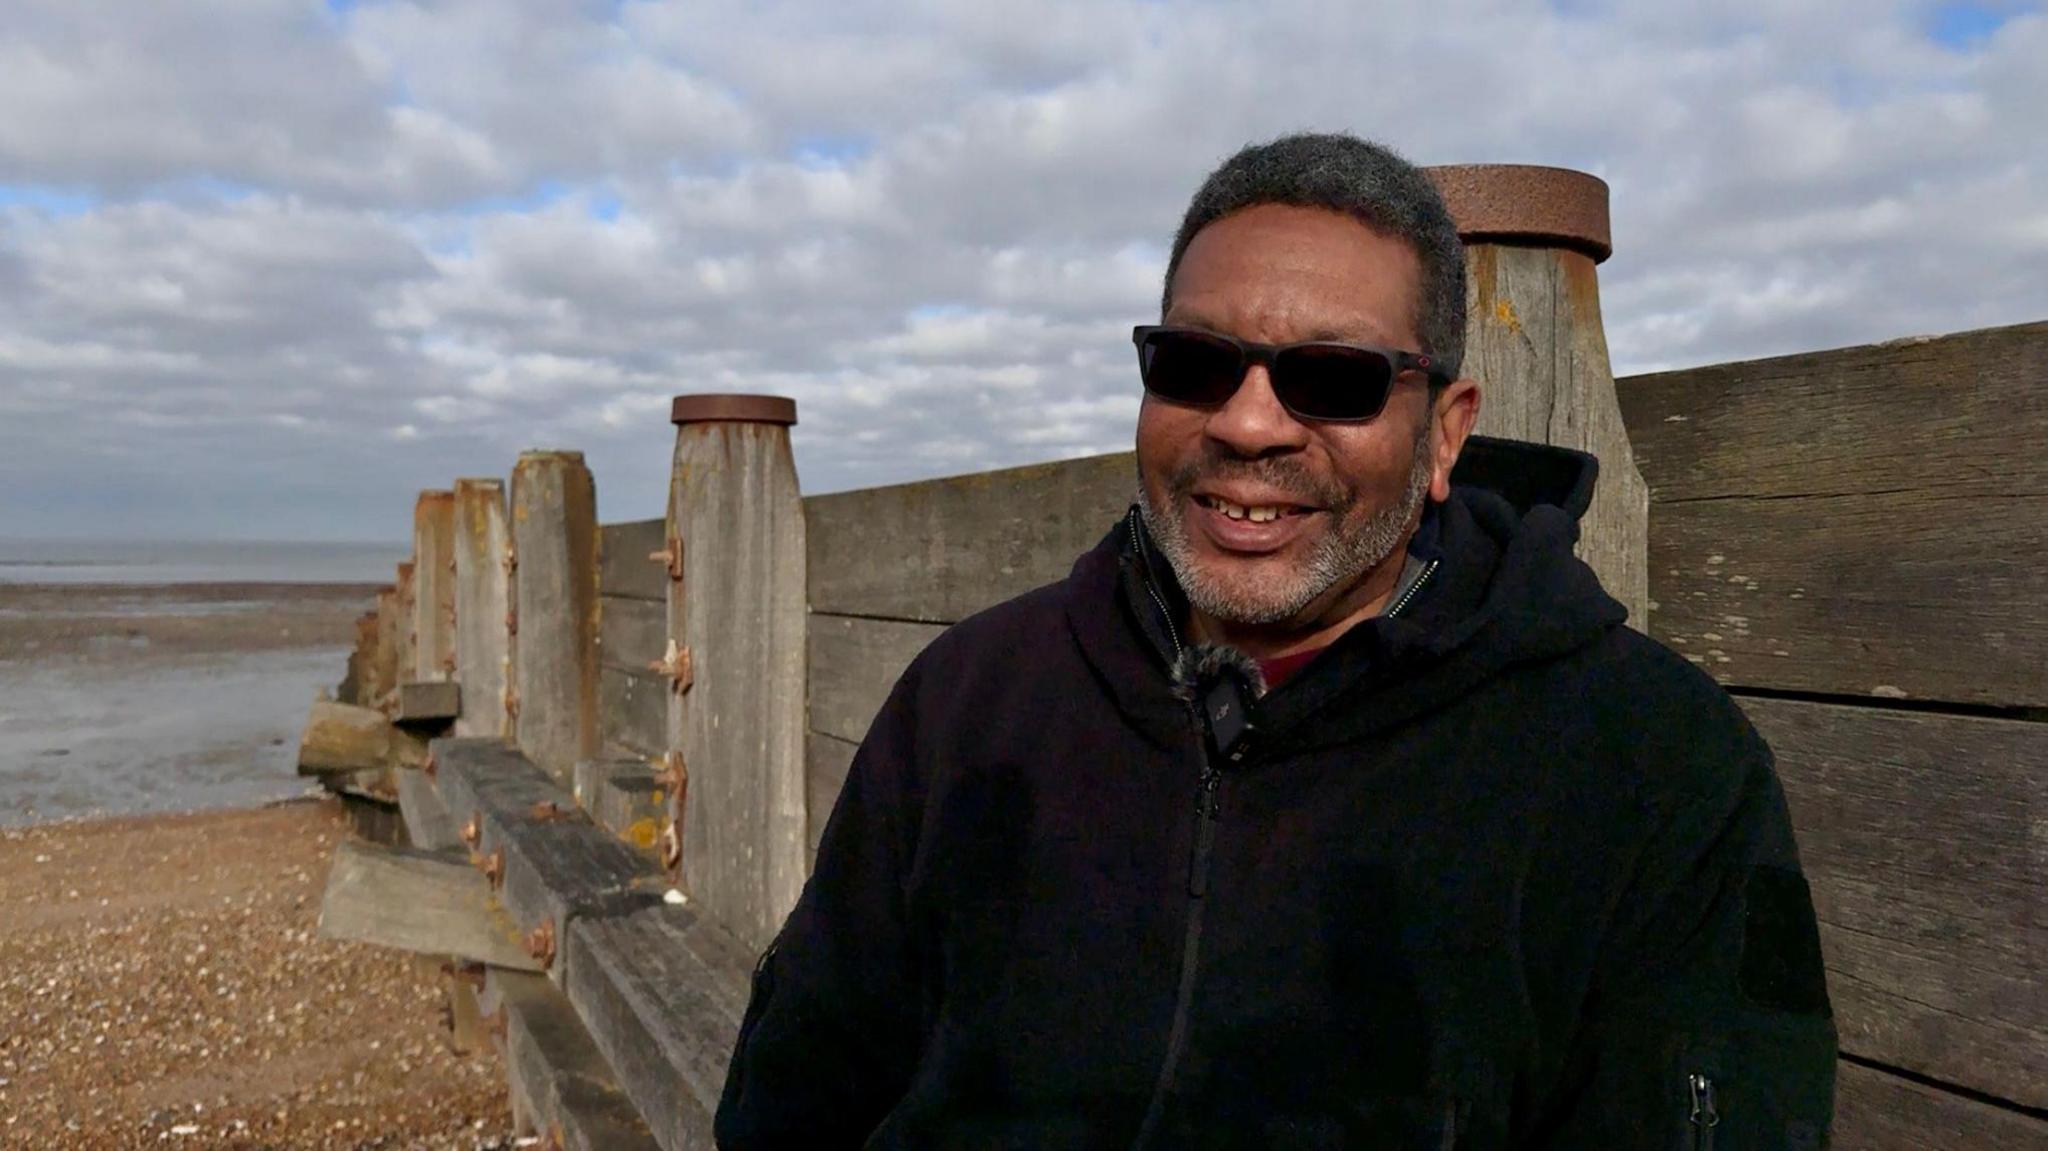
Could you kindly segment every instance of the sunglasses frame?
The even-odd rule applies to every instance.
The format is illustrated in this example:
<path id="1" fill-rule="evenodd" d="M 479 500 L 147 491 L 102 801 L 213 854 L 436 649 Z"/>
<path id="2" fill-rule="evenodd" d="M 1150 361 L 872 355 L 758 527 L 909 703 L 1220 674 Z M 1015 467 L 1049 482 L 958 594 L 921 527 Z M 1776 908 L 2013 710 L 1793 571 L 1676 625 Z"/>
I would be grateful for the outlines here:
<path id="1" fill-rule="evenodd" d="M 1326 417 L 1301 413 L 1285 400 L 1275 380 L 1274 396 L 1297 421 L 1319 423 L 1366 423 L 1381 415 L 1395 385 L 1408 371 L 1422 372 L 1433 385 L 1449 384 L 1451 377 L 1436 366 L 1436 360 L 1430 355 L 1357 342 L 1337 340 L 1313 340 L 1274 345 L 1256 343 L 1190 325 L 1136 325 L 1131 336 L 1139 356 L 1141 381 L 1148 393 L 1166 402 L 1196 408 L 1220 408 L 1234 396 L 1252 365 L 1264 366 L 1271 377 L 1275 373 L 1276 359 L 1283 352 L 1304 348 L 1333 348 L 1376 355 L 1388 362 L 1391 371 L 1386 392 L 1378 406 L 1369 414 L 1347 417 Z M 1148 338 L 1160 333 L 1198 336 L 1235 348 L 1239 353 L 1238 383 L 1227 396 L 1214 402 L 1204 403 L 1177 398 L 1154 390 L 1146 376 L 1145 347 Z"/>

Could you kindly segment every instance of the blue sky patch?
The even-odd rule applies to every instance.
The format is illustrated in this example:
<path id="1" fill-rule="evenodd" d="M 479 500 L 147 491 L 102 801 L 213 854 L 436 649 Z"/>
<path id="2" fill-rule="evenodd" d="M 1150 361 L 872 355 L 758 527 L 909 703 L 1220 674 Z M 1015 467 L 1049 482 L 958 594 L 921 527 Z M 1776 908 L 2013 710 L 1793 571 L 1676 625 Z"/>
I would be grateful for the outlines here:
<path id="1" fill-rule="evenodd" d="M 1956 2 L 1940 4 L 1931 11 L 1926 24 L 1927 33 L 1935 42 L 1952 49 L 1972 49 L 1988 39 L 2013 18 L 2032 9 L 2005 4 L 1991 4 L 1960 0 Z"/>
<path id="2" fill-rule="evenodd" d="M 64 188 L 44 185 L 0 183 L 0 208 L 23 206 L 55 216 L 77 216 L 90 211 L 101 203 L 101 197 L 89 190 Z"/>

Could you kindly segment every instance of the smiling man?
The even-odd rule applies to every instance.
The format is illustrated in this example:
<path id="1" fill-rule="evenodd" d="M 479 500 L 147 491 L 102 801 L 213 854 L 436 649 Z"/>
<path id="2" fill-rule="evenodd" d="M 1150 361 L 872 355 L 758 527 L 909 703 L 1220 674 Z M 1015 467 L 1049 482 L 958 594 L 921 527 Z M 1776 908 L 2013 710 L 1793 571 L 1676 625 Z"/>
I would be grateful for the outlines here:
<path id="1" fill-rule="evenodd" d="M 1162 323 L 1138 327 L 1140 502 L 1065 579 L 970 619 L 941 636 L 904 674 L 856 756 L 802 899 L 759 968 L 716 1124 L 725 1148 L 1820 1148 L 1829 1136 L 1835 1047 L 1813 915 L 1768 748 L 1712 679 L 1633 630 L 1573 549 L 1596 463 L 1577 452 L 1471 437 L 1480 388 L 1460 377 L 1465 295 L 1462 249 L 1442 203 L 1424 175 L 1384 149 L 1347 136 L 1294 136 L 1244 150 L 1213 173 L 1190 205 L 1169 260 Z"/>

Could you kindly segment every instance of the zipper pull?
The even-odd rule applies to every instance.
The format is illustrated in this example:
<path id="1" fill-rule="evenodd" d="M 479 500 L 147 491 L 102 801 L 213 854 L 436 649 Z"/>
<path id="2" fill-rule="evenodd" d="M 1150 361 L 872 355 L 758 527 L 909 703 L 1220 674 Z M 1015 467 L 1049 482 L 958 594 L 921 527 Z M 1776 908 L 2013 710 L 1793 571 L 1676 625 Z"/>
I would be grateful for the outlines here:
<path id="1" fill-rule="evenodd" d="M 1199 899 L 1205 897 L 1208 880 L 1209 858 L 1213 845 L 1216 825 L 1219 813 L 1217 795 L 1221 780 L 1221 772 L 1213 767 L 1205 765 L 1201 778 L 1201 784 L 1197 799 L 1197 817 L 1196 838 L 1190 860 L 1188 892 L 1191 897 Z"/>
<path id="2" fill-rule="evenodd" d="M 1689 1123 L 1695 1128 L 1694 1147 L 1700 1151 L 1711 1151 L 1713 1140 L 1711 1132 L 1718 1125 L 1720 1118 L 1716 1107 L 1714 1085 L 1711 1079 L 1702 1073 L 1694 1072 L 1689 1075 L 1688 1082 L 1691 1105 Z"/>

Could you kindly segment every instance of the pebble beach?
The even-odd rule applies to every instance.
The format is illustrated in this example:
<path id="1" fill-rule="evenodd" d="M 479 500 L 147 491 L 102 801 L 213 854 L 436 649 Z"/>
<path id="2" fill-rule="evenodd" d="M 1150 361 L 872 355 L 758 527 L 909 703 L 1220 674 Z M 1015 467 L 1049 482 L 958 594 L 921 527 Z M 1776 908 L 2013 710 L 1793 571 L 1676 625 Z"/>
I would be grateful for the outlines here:
<path id="1" fill-rule="evenodd" d="M 374 589 L 365 585 L 193 583 L 154 586 L 0 584 L 0 1148 L 345 1148 L 507 1149 L 536 1142 L 516 1139 L 496 1054 L 455 1050 L 447 1032 L 440 975 L 411 955 L 319 938 L 316 922 L 330 854 L 349 824 L 337 800 L 320 797 L 291 771 L 298 729 L 316 692 L 340 679 L 353 624 Z"/>

